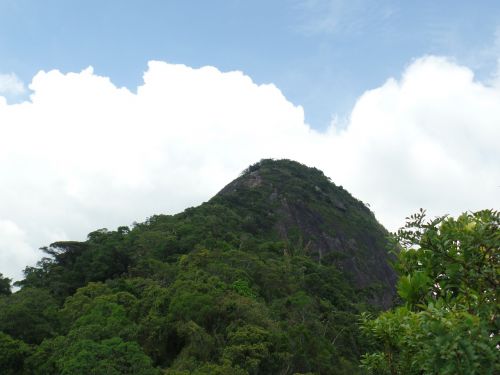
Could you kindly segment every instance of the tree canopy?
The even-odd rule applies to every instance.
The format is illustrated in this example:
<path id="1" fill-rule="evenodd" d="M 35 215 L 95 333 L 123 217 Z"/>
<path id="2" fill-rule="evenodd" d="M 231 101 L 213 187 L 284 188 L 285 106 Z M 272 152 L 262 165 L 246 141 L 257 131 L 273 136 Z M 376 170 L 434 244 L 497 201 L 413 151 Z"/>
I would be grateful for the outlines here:
<path id="1" fill-rule="evenodd" d="M 498 211 L 486 210 L 473 213 L 464 213 L 457 218 L 443 217 L 426 222 L 424 211 L 410 217 L 405 227 L 398 232 L 396 237 L 401 247 L 396 264 L 400 277 L 396 288 L 404 305 L 386 312 L 372 320 L 366 313 L 363 317 L 363 329 L 376 348 L 363 356 L 363 367 L 372 374 L 500 374 L 499 349 L 499 332 L 500 325 L 499 308 L 500 240 L 499 222 L 500 218 Z"/>

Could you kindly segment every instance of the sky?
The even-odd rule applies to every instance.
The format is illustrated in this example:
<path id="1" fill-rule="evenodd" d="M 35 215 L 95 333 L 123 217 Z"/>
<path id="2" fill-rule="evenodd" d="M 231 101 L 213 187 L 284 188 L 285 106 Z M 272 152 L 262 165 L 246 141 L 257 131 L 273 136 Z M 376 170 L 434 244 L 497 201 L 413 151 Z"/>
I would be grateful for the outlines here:
<path id="1" fill-rule="evenodd" d="M 500 4 L 496 1 L 421 1 L 417 2 L 349 0 L 229 1 L 69 1 L 0 0 L 0 273 L 19 280 L 26 265 L 34 265 L 41 255 L 37 248 L 58 240 L 84 240 L 90 231 L 132 224 L 157 213 L 174 213 L 207 200 L 239 174 L 246 166 L 263 158 L 289 158 L 320 169 L 335 182 L 369 205 L 379 221 L 392 231 L 404 224 L 404 218 L 423 206 L 432 215 L 456 214 L 468 210 L 500 207 Z"/>

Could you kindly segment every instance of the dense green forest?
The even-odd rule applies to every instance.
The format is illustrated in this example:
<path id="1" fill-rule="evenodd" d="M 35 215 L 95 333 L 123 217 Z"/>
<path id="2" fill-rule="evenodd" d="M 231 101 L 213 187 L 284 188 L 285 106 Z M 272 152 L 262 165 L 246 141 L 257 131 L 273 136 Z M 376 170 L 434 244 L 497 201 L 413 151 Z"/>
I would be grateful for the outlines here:
<path id="1" fill-rule="evenodd" d="M 2 374 L 177 374 L 249 374 L 383 374 L 498 373 L 496 342 L 498 329 L 498 212 L 488 211 L 427 223 L 418 215 L 392 241 L 366 205 L 352 197 L 345 189 L 332 183 L 321 171 L 287 160 L 263 160 L 251 166 L 208 202 L 173 216 L 156 215 L 143 222 L 111 231 L 104 229 L 91 232 L 85 242 L 63 241 L 41 249 L 46 255 L 35 267 L 28 267 L 13 293 L 9 280 L 0 276 L 0 368 Z M 442 360 L 446 354 L 454 358 Z"/>

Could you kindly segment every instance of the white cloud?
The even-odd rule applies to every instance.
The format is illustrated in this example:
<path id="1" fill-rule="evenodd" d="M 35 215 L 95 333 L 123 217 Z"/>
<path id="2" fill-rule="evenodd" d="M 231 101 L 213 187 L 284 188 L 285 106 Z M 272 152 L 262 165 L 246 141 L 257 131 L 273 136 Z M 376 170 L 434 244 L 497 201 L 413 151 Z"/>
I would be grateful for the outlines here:
<path id="1" fill-rule="evenodd" d="M 23 82 L 15 74 L 11 73 L 12 74 L 0 74 L 0 95 L 20 95 L 25 93 L 25 88 Z"/>
<path id="2" fill-rule="evenodd" d="M 407 69 L 400 81 L 390 80 L 380 88 L 366 92 L 358 101 L 351 115 L 351 121 L 347 130 L 337 138 L 337 142 L 348 149 L 345 153 L 356 159 L 350 163 L 351 170 L 343 176 L 351 188 L 352 193 L 367 200 L 383 223 L 393 230 L 402 223 L 402 218 L 420 207 L 428 208 L 431 213 L 437 215 L 486 208 L 498 208 L 500 201 L 500 151 L 498 147 L 500 136 L 500 88 L 487 86 L 475 81 L 471 71 L 441 58 L 427 57 L 416 61 Z"/>
<path id="3" fill-rule="evenodd" d="M 241 72 L 222 73 L 211 66 L 198 69 L 152 61 L 136 94 L 115 86 L 108 78 L 95 75 L 91 68 L 78 73 L 40 72 L 33 79 L 31 101 L 13 105 L 0 102 L 0 222 L 9 224 L 2 232 L 0 273 L 19 278 L 20 265 L 33 260 L 34 249 L 60 239 L 84 239 L 87 233 L 101 227 L 114 228 L 157 213 L 173 213 L 208 199 L 252 162 L 269 157 L 294 159 L 319 168 L 362 200 L 370 203 L 378 218 L 392 230 L 402 224 L 405 216 L 422 207 L 429 208 L 433 214 L 455 213 L 465 210 L 498 206 L 500 193 L 499 152 L 496 144 L 500 136 L 500 88 L 475 82 L 471 70 L 443 59 L 428 56 L 411 64 L 400 80 L 389 79 L 383 86 L 367 92 L 357 101 L 346 130 L 336 130 L 334 125 L 322 135 L 305 124 L 303 110 L 289 102 L 275 86 L 255 84 Z"/>
<path id="4" fill-rule="evenodd" d="M 0 265 L 2 265 L 2 269 L 0 269 L 0 273 L 4 272 L 6 276 L 17 276 L 17 270 L 22 270 L 27 265 L 36 261 L 39 255 L 33 251 L 32 246 L 28 243 L 26 233 L 23 232 L 15 223 L 8 220 L 0 220 Z"/>

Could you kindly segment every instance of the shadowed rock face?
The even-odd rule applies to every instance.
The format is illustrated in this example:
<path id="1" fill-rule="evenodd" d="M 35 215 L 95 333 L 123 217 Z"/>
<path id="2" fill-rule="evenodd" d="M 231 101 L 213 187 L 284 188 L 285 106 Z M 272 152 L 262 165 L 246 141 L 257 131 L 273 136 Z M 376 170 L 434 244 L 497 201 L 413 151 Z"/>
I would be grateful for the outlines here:
<path id="1" fill-rule="evenodd" d="M 253 229 L 261 231 L 272 237 L 283 241 L 284 245 L 283 251 L 285 255 L 291 253 L 303 253 L 325 264 L 335 264 L 351 281 L 356 288 L 365 290 L 369 301 L 383 307 L 390 306 L 394 295 L 396 275 L 388 263 L 387 232 L 376 220 L 372 212 L 361 202 L 350 195 L 347 191 L 333 183 L 320 171 L 289 160 L 264 160 L 249 167 L 241 176 L 229 184 L 209 202 L 231 204 L 234 210 L 241 210 Z"/>

